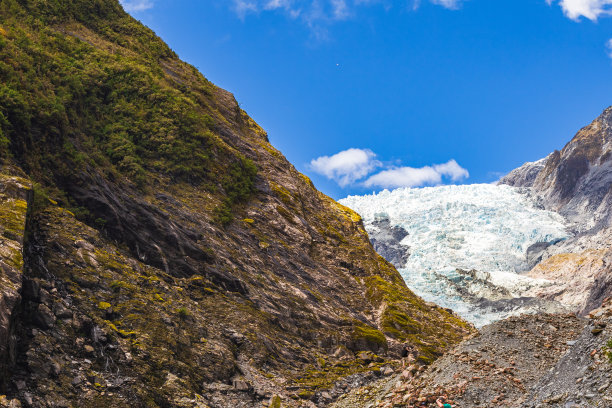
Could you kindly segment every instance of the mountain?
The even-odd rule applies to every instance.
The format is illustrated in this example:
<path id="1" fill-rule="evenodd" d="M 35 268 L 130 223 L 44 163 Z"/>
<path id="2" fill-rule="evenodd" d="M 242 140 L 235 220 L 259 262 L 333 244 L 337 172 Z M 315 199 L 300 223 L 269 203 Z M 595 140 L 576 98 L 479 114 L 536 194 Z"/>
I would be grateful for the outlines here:
<path id="1" fill-rule="evenodd" d="M 409 234 L 400 238 L 404 248 L 410 247 L 409 268 L 401 271 L 414 288 L 424 288 L 448 303 L 479 299 L 487 306 L 496 298 L 507 296 L 511 301 L 528 307 L 532 313 L 505 318 L 482 327 L 477 335 L 465 340 L 428 367 L 419 367 L 409 361 L 402 373 L 348 393 L 332 406 L 336 408 L 367 406 L 378 408 L 395 407 L 436 406 L 436 399 L 445 394 L 453 405 L 472 408 L 498 406 L 525 408 L 612 407 L 612 238 L 610 228 L 612 178 L 611 143 L 612 108 L 608 108 L 592 123 L 579 131 L 565 147 L 536 162 L 527 163 L 507 175 L 496 185 L 446 186 L 427 189 L 401 189 L 370 196 L 348 198 L 340 202 L 354 207 L 363 217 L 367 229 L 373 229 L 372 221 L 386 217 L 388 227 L 402 227 Z M 535 300 L 566 306 L 571 313 L 542 313 L 525 302 Z M 501 265 L 514 257 L 523 267 L 502 278 L 494 276 Z M 462 262 L 477 269 L 443 273 L 450 266 L 463 266 Z M 475 316 L 488 310 L 476 301 L 469 313 Z M 424 286 L 415 273 L 423 269 L 430 280 Z M 555 225 L 560 228 L 552 234 L 542 232 Z M 401 243 L 387 238 L 387 246 Z"/>
<path id="2" fill-rule="evenodd" d="M 542 197 L 545 206 L 560 213 L 574 222 L 577 232 L 582 233 L 595 231 L 609 227 L 612 214 L 611 208 L 612 198 L 612 107 L 609 107 L 589 125 L 581 129 L 561 151 L 556 150 L 544 159 L 533 163 L 527 163 L 501 179 L 499 183 L 520 187 L 532 187 L 536 193 Z"/>
<path id="3" fill-rule="evenodd" d="M 545 208 L 558 212 L 568 220 L 573 234 L 572 238 L 544 248 L 539 254 L 541 262 L 528 274 L 532 277 L 548 279 L 556 283 L 543 290 L 535 290 L 530 294 L 549 299 L 571 302 L 583 315 L 600 306 L 603 300 L 612 295 L 612 274 L 610 270 L 612 235 L 610 227 L 612 220 L 612 107 L 609 107 L 589 125 L 581 129 L 561 151 L 555 151 L 540 161 L 526 164 L 501 179 L 499 183 L 520 187 L 530 187 L 530 193 L 537 197 Z"/>
<path id="4" fill-rule="evenodd" d="M 423 301 L 408 289 L 396 269 L 373 250 L 360 216 L 321 193 L 269 143 L 266 133 L 241 109 L 232 95 L 209 82 L 193 67 L 183 62 L 154 33 L 127 15 L 116 0 L 7 0 L 0 2 L 0 382 L 0 405 L 38 407 L 241 407 L 323 405 L 348 389 L 394 371 L 405 345 L 413 347 L 421 364 L 428 364 L 475 329 L 451 312 Z"/>

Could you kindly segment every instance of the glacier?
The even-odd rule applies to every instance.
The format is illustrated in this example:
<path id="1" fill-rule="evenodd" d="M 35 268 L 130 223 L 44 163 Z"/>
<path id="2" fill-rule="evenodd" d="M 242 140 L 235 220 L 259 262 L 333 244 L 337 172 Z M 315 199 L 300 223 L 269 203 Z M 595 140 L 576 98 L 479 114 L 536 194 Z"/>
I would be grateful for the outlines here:
<path id="1" fill-rule="evenodd" d="M 416 188 L 404 188 L 342 199 L 340 203 L 356 211 L 363 219 L 366 229 L 372 237 L 381 225 L 389 225 L 402 228 L 408 233 L 399 243 L 409 254 L 404 265 L 396 265 L 407 284 L 413 291 L 426 300 L 452 310 L 478 327 L 515 314 L 543 311 L 563 311 L 563 305 L 523 297 L 523 293 L 536 286 L 545 286 L 552 283 L 541 279 L 533 279 L 521 274 L 529 269 L 527 250 L 534 244 L 554 244 L 570 237 L 567 221 L 557 213 L 544 210 L 526 188 L 518 188 L 505 185 L 475 184 Z M 381 224 L 380 220 L 388 220 L 387 224 Z"/>

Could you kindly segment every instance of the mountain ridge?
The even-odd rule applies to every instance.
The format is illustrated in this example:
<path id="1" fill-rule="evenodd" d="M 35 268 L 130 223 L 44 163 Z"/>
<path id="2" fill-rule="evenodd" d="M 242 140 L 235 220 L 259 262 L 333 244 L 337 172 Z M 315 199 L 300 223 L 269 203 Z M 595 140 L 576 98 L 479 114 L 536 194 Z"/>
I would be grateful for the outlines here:
<path id="1" fill-rule="evenodd" d="M 612 151 L 612 107 L 608 107 L 590 124 L 580 129 L 561 151 L 555 151 L 545 158 L 535 163 L 527 163 L 500 180 L 498 183 L 530 188 L 532 194 L 540 198 L 544 207 L 558 212 L 571 222 L 574 236 L 568 240 L 549 247 L 541 253 L 542 261 L 529 273 L 532 277 L 549 279 L 560 283 L 536 295 L 549 299 L 557 299 L 576 291 L 575 297 L 581 299 L 580 312 L 583 316 L 600 306 L 604 299 L 612 295 L 612 278 L 609 272 L 610 243 L 612 239 L 610 224 L 612 220 L 612 167 L 610 163 Z"/>
<path id="2" fill-rule="evenodd" d="M 208 82 L 196 69 L 182 62 L 154 33 L 127 15 L 116 0 L 70 1 L 8 0 L 0 3 L 0 150 L 2 191 L 14 191 L 16 184 L 10 177 L 18 177 L 27 192 L 27 200 L 18 201 L 10 195 L 0 197 L 3 205 L 17 205 L 26 221 L 15 228 L 12 219 L 0 219 L 2 245 L 15 241 L 24 261 L 16 264 L 19 287 L 13 291 L 3 278 L 0 302 L 13 305 L 0 314 L 0 336 L 8 337 L 9 347 L 1 350 L 0 390 L 12 403 L 28 406 L 259 407 L 265 404 L 293 406 L 326 405 L 346 389 L 394 371 L 405 344 L 415 348 L 420 364 L 428 364 L 475 329 L 450 312 L 415 297 L 393 266 L 374 252 L 359 216 L 320 192 L 269 143 L 266 133 L 239 106 L 232 95 Z M 10 254 L 1 254 L 3 263 L 9 264 Z"/>
<path id="3" fill-rule="evenodd" d="M 434 407 L 438 398 L 445 394 L 453 405 L 471 408 L 497 406 L 520 408 L 552 407 L 557 408 L 580 407 L 609 407 L 612 400 L 612 294 L 610 215 L 609 199 L 612 186 L 610 151 L 612 108 L 608 108 L 589 125 L 581 129 L 561 151 L 555 151 L 542 160 L 527 163 L 502 178 L 499 183 L 517 187 L 516 191 L 529 199 L 538 207 L 556 211 L 568 221 L 572 233 L 565 239 L 535 243 L 527 248 L 524 259 L 531 265 L 526 277 L 543 280 L 547 285 L 530 287 L 521 294 L 529 298 L 562 303 L 570 307 L 570 314 L 553 314 L 541 313 L 510 317 L 483 327 L 477 335 L 462 342 L 431 365 L 421 369 L 409 363 L 403 373 L 350 392 L 334 404 L 333 408 L 353 408 L 368 406 L 379 408 L 424 406 Z M 468 285 L 456 279 L 467 291 L 480 280 L 490 285 L 486 270 L 461 273 L 469 276 Z"/>

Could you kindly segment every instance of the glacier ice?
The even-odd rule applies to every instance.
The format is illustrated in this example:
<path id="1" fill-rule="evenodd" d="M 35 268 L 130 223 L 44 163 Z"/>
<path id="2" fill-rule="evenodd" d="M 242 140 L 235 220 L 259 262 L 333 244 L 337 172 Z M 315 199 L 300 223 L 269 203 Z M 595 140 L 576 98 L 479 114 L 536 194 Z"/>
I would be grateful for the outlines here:
<path id="1" fill-rule="evenodd" d="M 391 225 L 401 226 L 409 233 L 401 242 L 410 252 L 407 264 L 399 270 L 410 288 L 426 300 L 451 309 L 478 326 L 518 313 L 529 312 L 529 308 L 542 307 L 541 303 L 527 302 L 520 294 L 535 285 L 547 285 L 547 281 L 532 279 L 520 274 L 528 269 L 526 250 L 533 244 L 539 242 L 555 243 L 570 236 L 564 219 L 559 214 L 541 209 L 525 190 L 503 185 L 475 184 L 417 188 L 404 188 L 361 196 L 350 196 L 339 201 L 360 214 L 368 231 L 373 232 L 375 220 L 389 219 Z M 487 285 L 502 287 L 507 299 L 491 299 L 483 295 Z M 475 270 L 486 276 L 485 281 L 461 271 Z"/>

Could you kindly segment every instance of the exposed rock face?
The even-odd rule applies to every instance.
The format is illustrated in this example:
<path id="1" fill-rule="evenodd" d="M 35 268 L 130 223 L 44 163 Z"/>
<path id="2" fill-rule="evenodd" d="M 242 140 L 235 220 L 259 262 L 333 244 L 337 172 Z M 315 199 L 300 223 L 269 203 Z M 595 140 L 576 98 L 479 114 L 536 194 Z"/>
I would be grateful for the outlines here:
<path id="1" fill-rule="evenodd" d="M 612 197 L 609 193 L 612 182 L 612 166 L 610 161 L 612 150 L 612 106 L 603 112 L 598 118 L 589 125 L 579 131 L 575 137 L 559 152 L 553 152 L 547 161 L 546 165 L 538 175 L 533 185 L 536 190 L 545 198 L 546 205 L 579 222 L 579 230 L 584 231 L 602 225 L 609 225 L 611 212 L 609 203 Z M 591 217 L 590 222 L 584 222 L 586 217 Z"/>
<path id="2" fill-rule="evenodd" d="M 31 186 L 27 181 L 20 177 L 3 174 L 0 177 L 0 393 L 7 389 L 9 377 L 7 372 L 15 360 L 15 333 L 16 317 L 21 299 L 24 263 L 22 254 L 25 232 L 27 201 Z"/>
<path id="3" fill-rule="evenodd" d="M 532 187 L 541 171 L 544 169 L 548 160 L 551 156 L 547 157 L 534 162 L 528 162 L 519 167 L 500 179 L 498 183 L 519 187 Z"/>
<path id="4" fill-rule="evenodd" d="M 534 267 L 528 276 L 552 280 L 548 288 L 537 288 L 527 294 L 565 302 L 574 306 L 583 314 L 598 306 L 612 291 L 610 275 L 609 251 L 612 240 L 610 229 L 612 218 L 612 106 L 589 125 L 580 130 L 572 140 L 560 151 L 553 152 L 546 158 L 534 163 L 527 163 L 501 179 L 499 183 L 522 187 L 531 187 L 530 193 L 540 197 L 544 206 L 558 212 L 571 222 L 575 237 L 557 244 L 535 248 L 528 254 Z"/>
<path id="5" fill-rule="evenodd" d="M 585 314 L 594 308 L 598 307 L 608 294 L 609 288 L 606 278 L 608 277 L 612 253 L 607 249 L 593 250 L 576 253 L 565 253 L 554 255 L 541 262 L 530 271 L 528 275 L 533 278 L 550 280 L 551 284 L 547 286 L 536 287 L 526 293 L 526 295 L 535 296 L 546 299 L 554 300 L 573 307 L 577 311 Z"/>
<path id="6" fill-rule="evenodd" d="M 405 343 L 418 350 L 421 364 L 429 363 L 474 329 L 448 311 L 426 302 L 411 293 L 394 267 L 373 250 L 359 216 L 318 191 L 268 141 L 266 133 L 241 110 L 231 94 L 212 85 L 193 68 L 180 61 L 159 38 L 127 15 L 115 0 L 54 2 L 43 10 L 38 3 L 11 0 L 1 3 L 0 59 L 4 64 L 0 77 L 1 91 L 13 99 L 0 101 L 0 161 L 20 167 L 27 177 L 41 185 L 28 205 L 27 239 L 22 249 L 26 202 L 0 197 L 0 203 L 21 209 L 19 229 L 1 231 L 15 254 L 25 253 L 23 277 L 16 262 L 0 283 L 3 303 L 2 336 L 16 335 L 14 359 L 8 365 L 7 395 L 28 406 L 131 407 L 257 407 L 280 400 L 286 406 L 327 405 L 336 384 L 361 384 L 381 375 L 381 368 L 395 363 Z M 21 298 L 15 295 L 22 284 Z"/>
<path id="7" fill-rule="evenodd" d="M 536 162 L 526 164 L 510 173 L 498 182 L 518 187 L 533 187 L 534 192 L 540 195 L 546 208 L 555 210 L 575 223 L 577 232 L 595 232 L 610 225 L 612 194 L 610 194 L 612 181 L 612 113 L 611 106 L 589 125 L 580 130 L 570 142 L 560 151 L 555 151 L 545 158 Z"/>
<path id="8" fill-rule="evenodd" d="M 404 268 L 408 258 L 410 256 L 409 247 L 400 243 L 409 233 L 399 226 L 391 226 L 389 218 L 381 218 L 372 222 L 369 234 L 372 244 L 375 250 L 388 261 L 392 263 L 397 268 Z"/>

